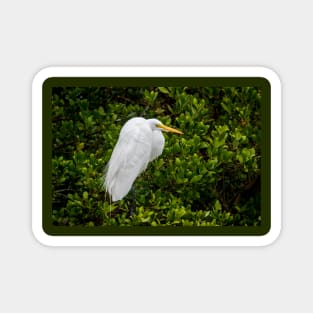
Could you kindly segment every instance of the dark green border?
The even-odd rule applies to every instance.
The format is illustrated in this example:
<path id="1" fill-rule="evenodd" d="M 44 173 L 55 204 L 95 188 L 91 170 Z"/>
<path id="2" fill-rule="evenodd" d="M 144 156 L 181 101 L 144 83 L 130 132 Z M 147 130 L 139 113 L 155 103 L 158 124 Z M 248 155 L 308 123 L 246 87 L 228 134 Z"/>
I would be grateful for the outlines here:
<path id="1" fill-rule="evenodd" d="M 143 77 L 137 78 L 122 77 L 106 78 L 84 77 L 52 77 L 45 80 L 43 84 L 43 115 L 42 117 L 43 129 L 42 143 L 43 147 L 43 208 L 43 217 L 42 224 L 44 232 L 49 235 L 145 235 L 216 235 L 230 235 L 234 236 L 251 235 L 264 235 L 269 232 L 271 225 L 271 109 L 271 87 L 269 81 L 262 77 L 169 77 L 159 78 Z M 154 227 L 150 226 L 116 227 L 104 227 L 100 226 L 94 227 L 85 227 L 77 226 L 73 227 L 59 226 L 52 225 L 51 217 L 52 209 L 51 181 L 52 137 L 51 108 L 52 87 L 76 87 L 81 86 L 88 87 L 102 86 L 127 87 L 131 86 L 136 87 L 163 86 L 181 86 L 183 85 L 192 87 L 213 86 L 254 86 L 258 87 L 262 90 L 261 109 L 262 140 L 261 145 L 262 156 L 261 165 L 261 226 L 235 227 L 230 226 L 220 227 L 184 227 L 162 226 Z"/>

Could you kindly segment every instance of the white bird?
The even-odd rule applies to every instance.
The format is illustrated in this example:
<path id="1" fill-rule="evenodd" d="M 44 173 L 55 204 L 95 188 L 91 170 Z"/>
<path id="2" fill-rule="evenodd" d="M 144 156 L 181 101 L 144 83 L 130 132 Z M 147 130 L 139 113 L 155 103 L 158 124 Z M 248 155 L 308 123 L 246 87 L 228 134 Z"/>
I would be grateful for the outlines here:
<path id="1" fill-rule="evenodd" d="M 163 151 L 165 140 L 162 131 L 171 132 L 179 134 L 184 134 L 180 131 L 164 125 L 158 119 L 145 119 L 138 116 L 127 121 L 122 128 L 116 145 L 115 146 L 110 159 L 106 167 L 104 178 L 104 187 L 109 194 L 111 195 L 112 201 L 118 201 L 127 195 L 131 188 L 135 180 L 147 167 L 148 163 L 158 157 Z"/>

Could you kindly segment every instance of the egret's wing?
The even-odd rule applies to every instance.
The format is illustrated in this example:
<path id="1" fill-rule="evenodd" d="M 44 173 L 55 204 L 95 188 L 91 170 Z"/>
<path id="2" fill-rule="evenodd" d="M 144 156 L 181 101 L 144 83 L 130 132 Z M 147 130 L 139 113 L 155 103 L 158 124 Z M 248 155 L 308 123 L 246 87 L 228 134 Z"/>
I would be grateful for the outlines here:
<path id="1" fill-rule="evenodd" d="M 152 130 L 144 123 L 144 119 L 135 120 L 133 123 L 126 123 L 121 132 L 117 143 L 113 150 L 112 155 L 106 170 L 105 179 L 105 187 L 112 197 L 112 201 L 116 201 L 122 199 L 129 191 L 137 176 L 146 169 L 150 158 L 152 141 Z"/>

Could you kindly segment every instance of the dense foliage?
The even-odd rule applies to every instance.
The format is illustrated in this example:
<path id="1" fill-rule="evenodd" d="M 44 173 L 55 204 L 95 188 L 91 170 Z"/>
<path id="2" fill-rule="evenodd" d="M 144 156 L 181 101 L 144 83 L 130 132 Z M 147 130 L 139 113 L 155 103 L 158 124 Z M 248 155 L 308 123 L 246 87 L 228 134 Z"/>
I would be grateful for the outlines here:
<path id="1" fill-rule="evenodd" d="M 53 88 L 52 102 L 52 124 L 53 148 L 52 167 L 53 219 L 54 225 L 83 225 L 87 226 L 126 225 L 152 225 L 193 226 L 260 225 L 260 139 L 261 135 L 260 114 L 260 91 L 254 87 L 207 87 L 199 88 L 177 87 L 125 88 L 108 87 L 64 88 Z M 112 203 L 102 187 L 103 172 L 118 138 L 120 129 L 127 120 L 136 116 L 148 118 L 157 118 L 165 124 L 184 131 L 183 136 L 168 133 L 164 134 L 166 143 L 163 154 L 149 165 L 146 171 L 138 177 L 135 184 L 136 194 L 136 209 L 133 215 L 129 215 L 132 198 L 130 194 L 122 200 Z"/>

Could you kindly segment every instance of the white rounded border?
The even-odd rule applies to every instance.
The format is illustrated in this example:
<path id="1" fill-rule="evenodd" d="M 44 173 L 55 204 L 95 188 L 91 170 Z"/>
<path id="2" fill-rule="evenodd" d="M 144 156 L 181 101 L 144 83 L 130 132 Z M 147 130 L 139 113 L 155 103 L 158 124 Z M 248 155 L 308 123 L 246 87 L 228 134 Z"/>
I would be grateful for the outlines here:
<path id="1" fill-rule="evenodd" d="M 281 228 L 282 188 L 281 156 L 282 146 L 282 121 L 281 84 L 278 75 L 273 71 L 264 67 L 187 67 L 50 67 L 43 69 L 37 73 L 33 80 L 32 87 L 32 227 L 34 236 L 40 243 L 50 246 L 262 246 L 270 244 L 278 238 Z M 42 227 L 42 86 L 45 80 L 52 77 L 261 77 L 267 79 L 271 86 L 271 227 L 269 232 L 262 236 L 127 236 L 52 236 L 45 233 Z"/>

